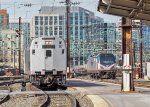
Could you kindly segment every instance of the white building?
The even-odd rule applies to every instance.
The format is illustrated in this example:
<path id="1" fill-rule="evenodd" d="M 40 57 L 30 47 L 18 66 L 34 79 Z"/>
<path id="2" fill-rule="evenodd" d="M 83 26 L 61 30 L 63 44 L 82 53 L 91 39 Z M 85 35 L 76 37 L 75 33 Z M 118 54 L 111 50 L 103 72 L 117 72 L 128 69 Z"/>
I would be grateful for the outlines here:
<path id="1" fill-rule="evenodd" d="M 3 30 L 1 34 L 0 41 L 0 46 L 1 44 L 0 51 L 0 66 L 5 67 L 18 68 L 19 64 L 18 61 L 19 63 L 18 57 L 19 59 L 19 39 L 18 35 L 15 31 L 11 30 Z M 21 49 L 22 66 L 23 67 L 23 47 L 22 49 L 23 43 L 22 45 L 21 43 L 21 47 L 22 51 Z M 21 42 L 22 43 L 22 39 Z"/>

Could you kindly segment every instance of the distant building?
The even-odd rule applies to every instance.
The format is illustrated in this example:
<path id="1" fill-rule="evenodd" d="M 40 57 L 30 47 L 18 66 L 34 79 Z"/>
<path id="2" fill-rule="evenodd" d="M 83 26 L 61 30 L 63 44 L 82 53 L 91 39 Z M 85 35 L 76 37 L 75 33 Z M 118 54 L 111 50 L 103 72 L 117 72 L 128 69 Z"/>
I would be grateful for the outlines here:
<path id="1" fill-rule="evenodd" d="M 115 54 L 116 52 L 116 24 L 114 23 L 104 23 L 104 27 L 103 25 L 104 29 L 104 33 L 103 37 L 104 41 L 104 49 L 106 49 L 108 53 L 110 53 Z"/>
<path id="2" fill-rule="evenodd" d="M 18 68 L 19 62 L 18 64 L 18 59 L 19 53 L 18 55 L 19 47 L 19 37 L 18 37 L 16 32 L 12 30 L 3 30 L 2 33 L 1 37 L 0 40 L 1 38 L 0 47 L 0 66 L 6 67 L 17 68 Z M 23 49 L 22 47 L 21 53 L 22 63 L 22 68 L 23 66 Z"/>
<path id="3" fill-rule="evenodd" d="M 25 22 L 21 23 L 21 25 L 22 36 L 23 42 L 23 47 L 25 48 L 30 46 L 30 41 L 31 43 L 30 38 L 30 23 L 26 22 Z M 19 23 L 15 22 L 14 24 L 14 22 L 10 22 L 9 25 L 9 27 L 10 29 L 16 31 L 14 30 L 19 30 Z"/>
<path id="4" fill-rule="evenodd" d="M 0 30 L 6 30 L 8 28 L 9 20 L 9 16 L 7 12 L 7 10 L 1 9 L 0 12 Z"/>
<path id="5" fill-rule="evenodd" d="M 71 7 L 70 20 L 70 32 L 71 38 L 70 36 L 71 46 L 70 45 L 71 53 L 71 64 L 72 66 L 76 66 L 86 64 L 86 61 L 89 55 L 93 53 L 91 52 L 99 52 L 102 50 L 103 46 L 103 29 L 99 27 L 103 26 L 100 24 L 104 23 L 104 20 L 102 18 L 98 17 L 95 16 L 93 12 L 90 11 L 80 7 Z M 55 7 L 43 6 L 45 7 L 41 7 L 39 14 L 33 16 L 30 27 L 31 28 L 30 32 L 31 36 L 31 38 L 34 38 L 42 36 L 57 36 L 63 38 L 65 41 L 66 39 L 66 7 Z"/>
<path id="6" fill-rule="evenodd" d="M 141 41 L 140 37 L 141 33 L 140 35 L 140 29 L 141 25 L 140 24 L 140 20 L 132 20 L 132 40 L 134 48 L 133 47 L 135 54 L 135 62 L 140 62 L 140 41 Z M 143 61 L 150 61 L 150 51 L 149 53 L 150 45 L 150 27 L 143 23 L 142 26 L 142 34 L 143 40 L 142 38 L 143 47 L 142 45 L 143 51 Z M 117 32 L 117 40 L 121 40 L 122 38 L 122 34 L 121 27 L 118 27 L 116 34 Z M 120 21 L 118 26 L 121 26 L 121 19 Z M 121 43 L 122 45 L 122 42 Z"/>

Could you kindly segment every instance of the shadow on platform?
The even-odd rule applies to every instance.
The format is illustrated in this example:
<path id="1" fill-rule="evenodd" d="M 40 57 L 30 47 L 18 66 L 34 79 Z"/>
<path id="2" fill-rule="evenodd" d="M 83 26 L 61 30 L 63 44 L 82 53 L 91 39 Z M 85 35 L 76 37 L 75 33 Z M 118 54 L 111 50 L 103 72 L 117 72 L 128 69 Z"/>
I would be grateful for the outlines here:
<path id="1" fill-rule="evenodd" d="M 102 86 L 106 86 L 108 85 L 103 85 L 94 83 L 88 82 L 77 80 L 67 80 L 67 85 L 69 85 L 75 87 L 89 87 Z"/>

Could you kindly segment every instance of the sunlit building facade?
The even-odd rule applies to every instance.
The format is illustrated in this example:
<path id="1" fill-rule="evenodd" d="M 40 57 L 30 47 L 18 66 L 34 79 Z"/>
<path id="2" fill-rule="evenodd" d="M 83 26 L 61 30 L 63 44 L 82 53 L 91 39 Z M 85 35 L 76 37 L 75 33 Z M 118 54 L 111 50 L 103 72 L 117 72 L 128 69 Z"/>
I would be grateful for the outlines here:
<path id="1" fill-rule="evenodd" d="M 70 44 L 71 42 L 70 48 L 71 52 L 70 54 L 71 60 L 71 64 L 72 68 L 74 66 L 82 65 L 86 64 L 87 59 L 89 55 L 93 52 L 99 52 L 102 50 L 103 46 L 103 28 L 101 28 L 104 21 L 102 18 L 98 17 L 95 16 L 93 12 L 90 11 L 80 7 L 71 7 L 70 18 Z M 38 15 L 33 16 L 30 27 L 31 28 L 30 35 L 31 33 L 31 38 L 33 38 L 45 36 L 57 36 L 63 38 L 65 41 L 66 39 L 66 8 L 64 7 L 49 7 L 46 6 L 42 7 Z"/>

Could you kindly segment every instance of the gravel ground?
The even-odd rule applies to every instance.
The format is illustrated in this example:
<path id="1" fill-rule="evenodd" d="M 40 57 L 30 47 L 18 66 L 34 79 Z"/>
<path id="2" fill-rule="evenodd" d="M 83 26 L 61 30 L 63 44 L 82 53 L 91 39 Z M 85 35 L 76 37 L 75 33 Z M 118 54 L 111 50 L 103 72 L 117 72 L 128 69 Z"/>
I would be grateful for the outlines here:
<path id="1" fill-rule="evenodd" d="M 0 95 L 0 99 L 6 96 L 4 95 Z"/>
<path id="2" fill-rule="evenodd" d="M 6 102 L 0 105 L 0 107 L 39 107 L 39 105 L 41 105 L 45 100 L 45 96 L 43 95 L 35 96 L 37 95 L 13 95 L 15 96 L 11 96 L 9 100 Z M 15 92 L 17 91 L 21 91 L 21 87 L 22 89 L 21 83 L 15 83 L 17 84 L 12 84 L 10 85 L 11 91 Z M 26 86 L 26 91 L 38 91 L 41 89 L 36 88 L 36 87 L 29 83 L 27 83 Z M 0 97 L 1 99 L 1 95 Z"/>
<path id="3" fill-rule="evenodd" d="M 67 87 L 67 90 L 65 91 L 75 91 L 78 90 L 72 87 Z"/>
<path id="4" fill-rule="evenodd" d="M 77 107 L 94 107 L 93 103 L 92 102 L 84 93 L 80 93 L 80 94 L 73 96 L 76 98 L 77 102 Z M 77 89 L 73 87 L 69 87 L 68 86 L 67 91 L 77 91 Z M 83 95 L 82 96 L 82 94 L 83 94 Z"/>
<path id="5" fill-rule="evenodd" d="M 16 95 L 18 96 L 13 96 L 10 98 L 11 99 L 6 102 L 0 105 L 0 107 L 39 107 L 39 105 L 43 103 L 45 99 L 45 97 L 43 96 L 38 96 L 24 95 Z"/>
<path id="6" fill-rule="evenodd" d="M 51 100 L 50 105 L 49 107 L 73 107 L 72 102 L 72 101 L 69 97 L 68 95 L 49 95 Z"/>
<path id="7" fill-rule="evenodd" d="M 22 85 L 21 87 L 21 83 L 18 83 L 10 85 L 11 90 L 14 91 L 21 91 Z M 26 86 L 26 91 L 39 91 L 41 90 L 35 87 L 35 86 L 30 83 L 27 83 Z"/>

